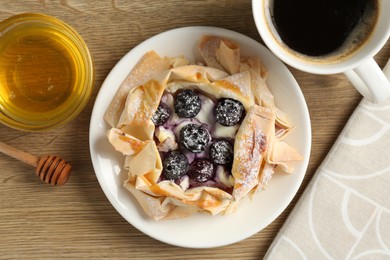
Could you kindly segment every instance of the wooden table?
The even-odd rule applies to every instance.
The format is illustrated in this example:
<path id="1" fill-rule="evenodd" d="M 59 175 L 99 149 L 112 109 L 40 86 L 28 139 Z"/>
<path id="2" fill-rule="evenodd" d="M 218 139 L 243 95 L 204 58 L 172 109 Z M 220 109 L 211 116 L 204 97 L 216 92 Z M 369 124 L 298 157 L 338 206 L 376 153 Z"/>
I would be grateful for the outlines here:
<path id="1" fill-rule="evenodd" d="M 319 165 L 327 153 L 361 98 L 343 75 L 322 76 L 309 74 L 291 69 L 303 91 L 311 114 L 313 139 L 309 168 L 301 188 L 291 204 L 275 221 L 262 231 L 247 239 L 235 244 L 219 248 L 199 250 L 181 248 L 165 244 L 148 237 L 133 227 L 119 215 L 106 198 L 98 183 L 92 167 L 89 152 L 88 136 L 90 116 L 94 101 L 103 81 L 111 69 L 121 57 L 139 43 L 156 34 L 174 28 L 195 25 L 207 25 L 221 27 L 237 31 L 262 42 L 253 21 L 250 0 L 164 1 L 139 0 L 85 1 L 72 0 L 54 1 L 12 1 L 0 0 L 0 20 L 21 12 L 39 12 L 58 17 L 72 26 L 82 35 L 90 49 L 95 63 L 96 83 L 92 98 L 85 109 L 75 120 L 60 128 L 44 133 L 30 133 L 14 130 L 0 124 L 1 141 L 36 155 L 57 154 L 71 161 L 74 171 L 68 183 L 62 187 L 55 187 L 42 183 L 33 173 L 33 169 L 0 153 L 0 259 L 85 258 L 176 259 L 261 259 Z M 390 55 L 389 41 L 383 50 L 375 57 L 380 66 L 384 66 Z"/>

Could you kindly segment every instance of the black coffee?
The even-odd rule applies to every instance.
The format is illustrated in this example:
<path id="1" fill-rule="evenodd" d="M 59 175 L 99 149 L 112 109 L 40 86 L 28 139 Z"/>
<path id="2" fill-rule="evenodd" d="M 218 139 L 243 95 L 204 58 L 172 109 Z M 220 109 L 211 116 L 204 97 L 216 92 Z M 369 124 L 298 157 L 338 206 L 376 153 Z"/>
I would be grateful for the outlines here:
<path id="1" fill-rule="evenodd" d="M 320 56 L 329 54 L 338 50 L 348 39 L 357 27 L 363 24 L 361 31 L 356 39 L 352 40 L 352 44 L 359 45 L 359 41 L 366 39 L 372 30 L 376 20 L 378 5 L 377 0 L 274 0 L 273 13 L 273 19 L 277 30 L 283 42 L 292 49 L 300 53 L 310 56 Z"/>

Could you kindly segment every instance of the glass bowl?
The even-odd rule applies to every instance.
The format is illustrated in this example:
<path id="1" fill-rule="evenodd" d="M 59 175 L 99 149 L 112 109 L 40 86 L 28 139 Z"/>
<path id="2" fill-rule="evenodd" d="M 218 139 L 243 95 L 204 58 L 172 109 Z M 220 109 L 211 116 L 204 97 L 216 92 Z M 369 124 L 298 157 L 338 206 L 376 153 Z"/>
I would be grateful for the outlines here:
<path id="1" fill-rule="evenodd" d="M 67 123 L 78 115 L 89 101 L 92 92 L 94 77 L 93 64 L 89 50 L 81 36 L 70 26 L 56 18 L 41 14 L 25 13 L 10 17 L 0 23 L 0 122 L 12 128 L 27 131 L 42 131 L 51 129 Z"/>

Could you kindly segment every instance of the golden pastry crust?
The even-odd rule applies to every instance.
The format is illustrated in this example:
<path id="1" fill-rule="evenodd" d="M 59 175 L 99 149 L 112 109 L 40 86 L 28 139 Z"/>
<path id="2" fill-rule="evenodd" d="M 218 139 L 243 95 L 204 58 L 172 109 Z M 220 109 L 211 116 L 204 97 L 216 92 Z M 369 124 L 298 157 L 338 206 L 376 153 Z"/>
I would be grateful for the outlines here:
<path id="1" fill-rule="evenodd" d="M 238 203 L 245 197 L 267 186 L 277 166 L 288 172 L 292 172 L 293 162 L 302 159 L 297 151 L 281 140 L 293 128 L 287 116 L 274 105 L 274 98 L 266 84 L 267 71 L 257 57 L 240 57 L 240 47 L 232 41 L 212 36 L 203 36 L 199 44 L 199 50 L 207 66 L 190 64 L 183 58 L 161 58 L 153 51 L 146 53 L 121 85 L 104 117 L 112 128 L 107 133 L 108 139 L 115 149 L 126 157 L 124 167 L 128 172 L 128 178 L 123 185 L 137 200 L 147 215 L 157 220 L 184 217 L 197 212 L 206 212 L 212 215 L 229 213 L 235 210 Z M 151 119 L 157 108 L 164 92 L 173 94 L 180 89 L 194 89 L 213 99 L 230 98 L 240 101 L 246 110 L 246 115 L 238 129 L 234 143 L 234 158 L 230 176 L 223 171 L 217 173 L 219 179 L 228 189 L 203 185 L 189 186 L 185 178 L 179 185 L 173 181 L 161 179 L 163 167 L 159 151 L 167 151 L 177 148 L 176 137 L 161 127 L 155 127 Z"/>
<path id="2" fill-rule="evenodd" d="M 240 200 L 250 192 L 258 183 L 259 174 L 261 174 L 261 167 L 266 153 L 270 153 L 272 148 L 275 120 L 275 116 L 270 109 L 254 105 L 250 110 L 243 121 L 236 136 L 234 147 L 234 160 L 232 169 L 232 173 L 235 182 L 234 184 L 233 195 L 236 200 Z"/>
<path id="3" fill-rule="evenodd" d="M 105 113 L 104 118 L 109 124 L 112 127 L 117 127 L 118 122 L 124 108 L 126 100 L 128 96 L 130 91 L 134 88 L 143 84 L 149 80 L 157 78 L 162 73 L 166 72 L 170 67 L 171 59 L 167 58 L 161 58 L 158 54 L 153 51 L 149 51 L 151 52 L 146 53 L 135 66 L 130 73 L 122 83 L 118 90 L 116 94 Z"/>

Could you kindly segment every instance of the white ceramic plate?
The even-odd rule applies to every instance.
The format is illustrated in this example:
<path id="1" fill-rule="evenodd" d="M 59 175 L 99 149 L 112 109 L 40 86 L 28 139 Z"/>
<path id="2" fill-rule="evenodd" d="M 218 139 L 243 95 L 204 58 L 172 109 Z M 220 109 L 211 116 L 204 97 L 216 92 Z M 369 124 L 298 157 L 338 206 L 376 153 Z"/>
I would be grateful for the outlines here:
<path id="1" fill-rule="evenodd" d="M 150 38 L 133 49 L 120 60 L 108 75 L 99 92 L 93 109 L 90 126 L 90 151 L 94 169 L 98 180 L 105 194 L 116 210 L 132 225 L 149 236 L 166 243 L 178 246 L 193 248 L 208 248 L 231 244 L 247 238 L 263 229 L 281 214 L 294 197 L 304 177 L 307 167 L 310 154 L 311 142 L 311 130 L 308 109 L 301 91 L 295 79 L 285 66 L 261 44 L 246 36 L 229 30 L 211 27 L 187 27 L 168 31 Z M 121 170 L 124 161 L 122 155 L 114 151 L 107 139 L 105 133 L 109 128 L 102 118 L 105 111 L 120 85 L 132 68 L 147 51 L 154 50 L 161 55 L 172 56 L 184 55 L 189 60 L 199 60 L 196 46 L 201 36 L 207 34 L 221 36 L 230 39 L 239 44 L 243 55 L 254 55 L 260 57 L 262 61 L 269 71 L 268 86 L 274 94 L 277 106 L 287 113 L 291 120 L 296 126 L 293 132 L 286 140 L 304 156 L 304 161 L 297 166 L 293 174 L 276 173 L 269 186 L 265 191 L 257 193 L 252 200 L 244 200 L 235 213 L 225 216 L 211 216 L 203 214 L 197 214 L 187 218 L 157 222 L 147 217 L 138 203 L 122 185 L 127 176 L 126 172 Z"/>

